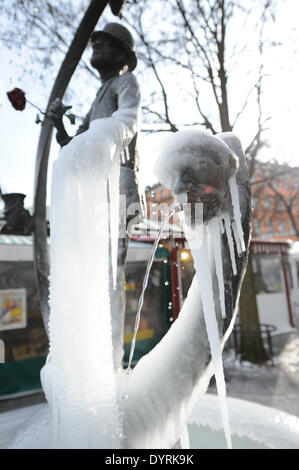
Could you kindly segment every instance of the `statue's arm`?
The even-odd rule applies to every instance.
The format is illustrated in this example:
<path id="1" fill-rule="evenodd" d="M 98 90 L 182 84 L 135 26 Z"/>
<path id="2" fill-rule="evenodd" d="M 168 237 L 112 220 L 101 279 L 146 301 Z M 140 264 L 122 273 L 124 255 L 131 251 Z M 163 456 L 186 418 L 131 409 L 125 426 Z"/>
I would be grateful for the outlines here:
<path id="1" fill-rule="evenodd" d="M 117 110 L 113 113 L 111 117 L 116 119 L 121 122 L 123 130 L 124 146 L 128 145 L 136 133 L 137 132 L 139 117 L 140 119 L 141 101 L 139 85 L 135 77 L 132 73 L 128 72 L 123 75 L 119 76 L 114 85 L 115 87 L 115 93 L 117 97 Z"/>
<path id="2" fill-rule="evenodd" d="M 49 107 L 47 113 L 47 117 L 50 119 L 57 130 L 56 137 L 57 142 L 62 146 L 67 145 L 72 138 L 67 133 L 64 126 L 63 121 L 63 116 L 67 109 L 68 109 L 72 106 L 65 106 L 60 98 L 56 98 L 53 103 Z"/>
<path id="3" fill-rule="evenodd" d="M 57 98 L 50 106 L 47 115 L 51 120 L 57 130 L 56 137 L 57 142 L 62 146 L 66 145 L 71 141 L 73 137 L 69 136 L 64 126 L 63 120 L 63 116 L 67 109 L 68 109 L 72 106 L 66 106 L 62 103 L 61 99 Z M 91 110 L 90 110 L 77 130 L 76 135 L 78 135 L 86 131 L 89 127 Z"/>
<path id="4" fill-rule="evenodd" d="M 84 118 L 82 123 L 78 128 L 76 132 L 76 135 L 78 135 L 88 130 L 89 128 L 90 122 L 91 108 Z"/>
<path id="5" fill-rule="evenodd" d="M 138 362 L 132 373 L 127 399 L 122 403 L 124 407 L 124 433 L 127 439 L 125 444 L 129 448 L 139 448 L 145 441 L 147 446 L 151 447 L 159 444 L 152 441 L 154 435 L 158 438 L 160 434 L 169 440 L 168 445 L 173 445 L 178 438 L 177 431 L 185 422 L 191 398 L 208 363 L 210 350 L 206 330 L 201 302 L 201 298 L 195 277 L 178 318 L 158 345 Z M 211 377 L 207 373 L 206 384 L 203 388 L 204 393 Z M 178 424 L 173 426 L 174 421 Z M 168 439 L 165 434 L 169 434 Z M 147 435 L 149 439 L 146 443 Z"/>

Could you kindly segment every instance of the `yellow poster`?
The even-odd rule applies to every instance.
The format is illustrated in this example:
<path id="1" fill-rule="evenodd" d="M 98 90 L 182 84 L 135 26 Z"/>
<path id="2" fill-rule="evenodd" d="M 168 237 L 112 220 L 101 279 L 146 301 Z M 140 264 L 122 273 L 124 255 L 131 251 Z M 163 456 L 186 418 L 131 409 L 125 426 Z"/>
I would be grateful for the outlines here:
<path id="1" fill-rule="evenodd" d="M 26 327 L 27 321 L 26 296 L 26 289 L 22 288 L 17 289 L 12 289 L 0 290 L 0 331 L 13 329 L 22 328 Z"/>

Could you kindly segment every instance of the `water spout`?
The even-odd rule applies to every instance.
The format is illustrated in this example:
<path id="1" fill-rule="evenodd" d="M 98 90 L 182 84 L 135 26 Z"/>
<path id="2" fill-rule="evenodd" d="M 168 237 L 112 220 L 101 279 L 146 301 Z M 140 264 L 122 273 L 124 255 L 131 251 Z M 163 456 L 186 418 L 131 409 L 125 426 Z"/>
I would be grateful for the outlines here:
<path id="1" fill-rule="evenodd" d="M 150 272 L 158 245 L 164 229 L 168 222 L 174 214 L 182 209 L 182 207 L 178 202 L 175 206 L 165 218 L 160 228 L 155 241 L 152 248 L 151 254 L 149 260 L 147 264 L 146 270 L 142 286 L 141 294 L 139 298 L 136 316 L 133 337 L 130 349 L 129 359 L 127 372 L 129 375 L 130 371 L 136 342 L 136 338 L 139 327 L 141 311 L 143 304 L 144 299 L 144 295 L 148 282 Z"/>

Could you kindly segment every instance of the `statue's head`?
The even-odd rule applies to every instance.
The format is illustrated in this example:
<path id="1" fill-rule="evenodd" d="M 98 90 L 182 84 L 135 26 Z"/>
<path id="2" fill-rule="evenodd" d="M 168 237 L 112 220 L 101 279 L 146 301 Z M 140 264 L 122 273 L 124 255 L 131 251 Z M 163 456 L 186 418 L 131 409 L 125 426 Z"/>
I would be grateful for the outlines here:
<path id="1" fill-rule="evenodd" d="M 107 23 L 103 29 L 104 30 L 94 31 L 91 36 L 91 41 L 93 52 L 91 59 L 91 64 L 94 68 L 98 69 L 104 66 L 114 68 L 118 66 L 121 70 L 126 64 L 130 71 L 134 70 L 137 64 L 137 58 L 135 50 L 135 43 L 133 37 L 127 28 L 118 23 Z"/>

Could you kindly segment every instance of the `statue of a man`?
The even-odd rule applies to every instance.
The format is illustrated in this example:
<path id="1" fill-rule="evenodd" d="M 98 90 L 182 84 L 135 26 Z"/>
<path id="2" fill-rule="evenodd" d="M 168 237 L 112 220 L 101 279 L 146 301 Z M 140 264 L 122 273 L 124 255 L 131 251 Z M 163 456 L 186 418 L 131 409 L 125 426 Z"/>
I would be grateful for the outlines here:
<path id="1" fill-rule="evenodd" d="M 120 194 L 126 196 L 126 207 L 133 203 L 141 203 L 139 212 L 143 212 L 143 202 L 138 189 L 136 175 L 139 165 L 138 156 L 136 148 L 138 120 L 140 112 L 140 94 L 138 82 L 132 72 L 137 64 L 134 39 L 128 29 L 118 23 L 108 23 L 102 30 L 93 32 L 91 36 L 92 54 L 90 63 L 99 72 L 102 85 L 98 91 L 90 109 L 76 133 L 77 135 L 87 131 L 92 120 L 117 116 L 122 113 L 129 117 L 129 130 L 131 137 L 129 145 L 125 147 L 121 155 L 120 180 Z M 116 369 L 121 366 L 123 351 L 123 329 L 125 309 L 125 292 L 124 288 L 125 274 L 125 263 L 129 237 L 127 232 L 125 238 L 119 238 L 118 249 L 118 268 L 116 289 L 111 288 L 111 305 L 112 315 L 116 316 L 113 327 L 113 340 L 114 362 Z M 49 108 L 48 114 L 57 130 L 56 139 L 61 146 L 67 145 L 73 139 L 66 132 L 62 118 L 67 108 L 60 99 L 56 99 Z M 127 216 L 125 221 L 120 218 L 122 223 L 127 225 L 132 216 Z"/>

